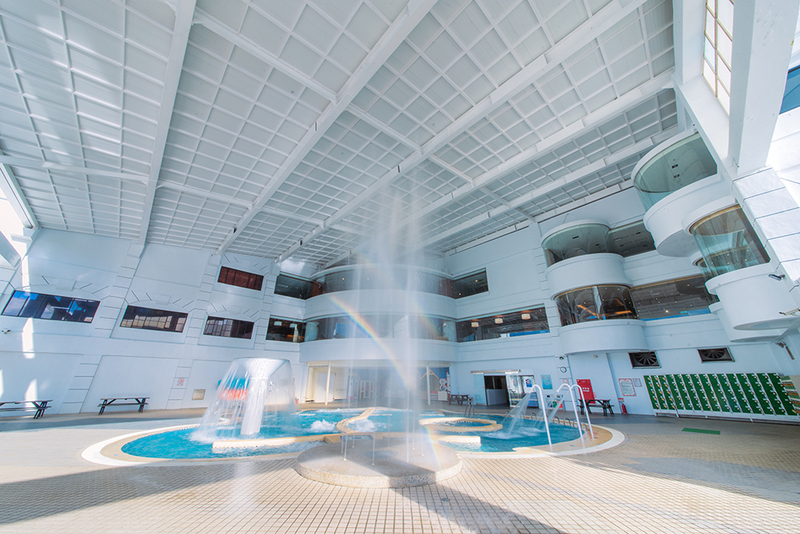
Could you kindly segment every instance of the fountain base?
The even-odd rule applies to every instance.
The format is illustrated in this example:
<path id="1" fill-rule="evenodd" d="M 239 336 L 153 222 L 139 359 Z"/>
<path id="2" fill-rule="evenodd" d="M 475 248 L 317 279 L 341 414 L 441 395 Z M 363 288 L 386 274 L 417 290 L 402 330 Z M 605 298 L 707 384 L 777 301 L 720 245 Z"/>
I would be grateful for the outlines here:
<path id="1" fill-rule="evenodd" d="M 411 487 L 436 483 L 456 475 L 461 471 L 462 463 L 458 454 L 451 449 L 428 442 L 417 445 L 407 453 L 406 443 L 396 443 L 390 446 L 383 446 L 380 439 L 376 444 L 373 463 L 373 441 L 365 439 L 347 442 L 347 459 L 343 458 L 341 444 L 332 444 L 315 447 L 305 451 L 298 456 L 295 468 L 298 473 L 308 479 L 334 485 L 365 488 L 384 488 Z"/>

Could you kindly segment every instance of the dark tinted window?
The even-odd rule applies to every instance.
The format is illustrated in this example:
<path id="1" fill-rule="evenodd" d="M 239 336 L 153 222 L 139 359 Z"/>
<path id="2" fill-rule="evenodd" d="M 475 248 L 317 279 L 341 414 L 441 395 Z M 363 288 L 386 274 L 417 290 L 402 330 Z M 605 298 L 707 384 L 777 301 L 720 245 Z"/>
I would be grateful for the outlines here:
<path id="1" fill-rule="evenodd" d="M 239 287 L 260 291 L 263 283 L 263 276 L 242 271 L 226 267 L 221 267 L 218 282 Z"/>
<path id="2" fill-rule="evenodd" d="M 350 316 L 341 316 L 327 317 L 310 320 L 306 323 L 306 341 L 353 338 L 370 338 L 425 339 L 445 341 L 455 341 L 455 334 L 454 321 L 444 318 L 423 315 L 377 314 L 359 315 L 358 320 Z"/>
<path id="3" fill-rule="evenodd" d="M 266 339 L 269 340 L 291 342 L 299 343 L 304 341 L 306 325 L 302 322 L 295 320 L 271 318 L 269 322 Z"/>
<path id="4" fill-rule="evenodd" d="M 280 274 L 276 280 L 276 284 L 274 294 L 281 295 L 304 300 L 322 293 L 318 283 L 291 276 Z"/>
<path id="5" fill-rule="evenodd" d="M 203 334 L 215 336 L 250 339 L 252 334 L 254 323 L 246 321 L 224 318 L 208 317 Z"/>
<path id="6" fill-rule="evenodd" d="M 457 299 L 488 291 L 488 282 L 486 272 L 485 270 L 453 280 L 452 284 L 453 290 L 453 297 Z"/>
<path id="7" fill-rule="evenodd" d="M 1 315 L 75 322 L 91 322 L 99 305 L 99 301 L 88 300 L 15 290 Z"/>
<path id="8" fill-rule="evenodd" d="M 188 315 L 187 313 L 132 306 L 128 306 L 123 317 L 120 326 L 124 327 L 175 332 L 182 332 Z"/>
<path id="9" fill-rule="evenodd" d="M 482 340 L 503 337 L 512 337 L 547 332 L 549 328 L 544 307 L 530 309 L 461 321 L 457 321 L 456 328 L 457 341 L 461 342 Z"/>
<path id="10" fill-rule="evenodd" d="M 644 320 L 709 313 L 708 306 L 714 302 L 713 297 L 707 292 L 703 275 L 667 281 L 631 288 L 631 294 L 638 317 Z"/>
<path id="11" fill-rule="evenodd" d="M 655 245 L 652 236 L 645 227 L 642 221 L 611 229 L 608 234 L 608 251 L 626 257 L 642 253 L 655 250 Z"/>

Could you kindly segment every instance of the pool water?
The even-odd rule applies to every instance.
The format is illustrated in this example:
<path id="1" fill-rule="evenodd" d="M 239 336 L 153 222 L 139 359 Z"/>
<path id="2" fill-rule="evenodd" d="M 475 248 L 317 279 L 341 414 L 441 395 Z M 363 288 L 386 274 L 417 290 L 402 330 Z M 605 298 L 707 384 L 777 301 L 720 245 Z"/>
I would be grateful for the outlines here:
<path id="1" fill-rule="evenodd" d="M 229 449 L 223 452 L 212 450 L 212 439 L 198 434 L 196 427 L 151 434 L 131 441 L 122 447 L 122 452 L 137 457 L 169 459 L 201 459 L 243 457 L 258 455 L 300 452 L 323 443 L 318 441 L 293 443 L 289 445 Z M 514 421 L 513 433 L 506 428 L 493 432 L 452 432 L 440 431 L 442 435 L 480 436 L 480 443 L 442 443 L 456 450 L 467 452 L 512 452 L 515 448 L 548 445 L 547 435 L 542 422 L 518 419 Z M 293 415 L 290 422 L 283 420 L 284 426 L 278 427 L 275 423 L 258 435 L 247 436 L 247 439 L 262 439 L 280 437 L 316 435 L 337 433 L 336 424 L 343 419 L 360 414 L 364 410 L 317 410 L 301 412 Z M 405 430 L 409 413 L 402 410 L 378 409 L 363 423 L 371 430 L 382 432 L 401 432 Z M 567 426 L 550 424 L 552 443 L 568 441 L 580 438 L 578 429 Z M 238 437 L 234 430 L 222 428 L 215 439 L 234 439 Z M 413 413 L 414 420 L 442 416 L 439 412 Z M 480 419 L 490 419 L 503 424 L 503 416 L 481 415 Z M 462 421 L 454 424 L 460 427 L 481 426 L 472 422 Z M 511 427 L 510 422 L 506 420 L 506 427 Z"/>

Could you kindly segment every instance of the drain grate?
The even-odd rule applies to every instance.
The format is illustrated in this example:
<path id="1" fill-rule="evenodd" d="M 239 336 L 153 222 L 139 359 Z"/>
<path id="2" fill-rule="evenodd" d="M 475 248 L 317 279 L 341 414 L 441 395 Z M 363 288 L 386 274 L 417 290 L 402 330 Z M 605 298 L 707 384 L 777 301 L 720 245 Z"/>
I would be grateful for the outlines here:
<path id="1" fill-rule="evenodd" d="M 700 429 L 690 428 L 683 428 L 682 432 L 689 432 L 707 434 L 720 435 L 721 432 L 717 430 Z"/>

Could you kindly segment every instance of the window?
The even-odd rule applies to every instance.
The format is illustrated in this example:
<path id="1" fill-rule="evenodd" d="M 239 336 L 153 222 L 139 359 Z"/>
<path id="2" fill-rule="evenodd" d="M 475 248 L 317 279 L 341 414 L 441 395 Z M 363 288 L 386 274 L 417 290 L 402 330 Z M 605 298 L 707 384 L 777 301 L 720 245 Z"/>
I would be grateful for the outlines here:
<path id="1" fill-rule="evenodd" d="M 120 325 L 122 327 L 164 331 L 175 332 L 182 332 L 188 315 L 187 313 L 155 309 L 133 306 L 128 306 L 126 310 Z"/>
<path id="2" fill-rule="evenodd" d="M 247 339 L 251 339 L 254 323 L 252 322 L 232 319 L 213 317 L 208 317 L 204 331 L 204 335 Z"/>
<path id="3" fill-rule="evenodd" d="M 266 339 L 268 340 L 290 342 L 299 343 L 304 341 L 306 325 L 302 322 L 295 320 L 287 319 L 271 318 L 269 322 Z"/>
<path id="4" fill-rule="evenodd" d="M 263 280 L 263 276 L 242 271 L 226 267 L 221 267 L 218 282 L 239 287 L 260 291 L 262 288 Z"/>
<path id="5" fill-rule="evenodd" d="M 720 348 L 698 349 L 699 357 L 700 355 L 701 362 L 720 362 L 725 361 L 730 362 L 734 361 L 728 349 L 723 347 L 724 348 Z"/>
<path id="6" fill-rule="evenodd" d="M 708 306 L 714 302 L 713 297 L 706 291 L 704 276 L 691 277 L 666 281 L 632 288 L 631 293 L 637 315 L 641 320 L 646 320 L 702 314 L 709 313 Z"/>
<path id="7" fill-rule="evenodd" d="M 800 106 L 800 67 L 795 67 L 788 72 L 785 90 L 780 111 L 781 114 L 792 110 Z"/>
<path id="8" fill-rule="evenodd" d="M 705 267 L 713 277 L 739 269 L 770 262 L 769 258 L 756 233 L 742 210 L 739 206 L 734 206 L 711 215 L 694 224 L 690 229 L 690 233 L 694 236 L 704 260 Z"/>
<path id="9" fill-rule="evenodd" d="M 734 0 L 706 0 L 704 61 L 703 66 L 703 76 L 726 111 L 729 113 L 730 103 L 731 71 L 732 57 L 732 38 L 734 18 Z"/>
<path id="10" fill-rule="evenodd" d="M 649 231 L 645 227 L 642 221 L 633 223 L 612 229 L 608 233 L 608 245 L 609 252 L 618 254 L 624 257 L 627 257 L 655 250 L 655 246 L 653 238 Z"/>
<path id="11" fill-rule="evenodd" d="M 2 315 L 8 316 L 43 319 L 73 322 L 84 322 L 91 323 L 100 302 L 96 301 L 15 290 L 11 298 L 3 311 Z"/>
<path id="12" fill-rule="evenodd" d="M 310 320 L 306 323 L 305 341 L 356 338 L 366 338 L 381 339 L 385 338 L 406 339 L 425 339 L 443 341 L 455 341 L 455 321 L 446 318 L 412 314 L 405 315 L 395 314 L 366 314 L 368 315 L 323 317 Z"/>
<path id="13" fill-rule="evenodd" d="M 486 272 L 485 270 L 453 280 L 452 284 L 453 288 L 453 297 L 457 299 L 462 298 L 484 292 L 488 292 L 488 282 Z"/>
<path id="14" fill-rule="evenodd" d="M 513 312 L 508 312 L 495 315 L 456 322 L 456 331 L 457 341 L 464 342 L 535 334 L 548 332 L 549 328 L 544 307 L 539 307 Z"/>
<path id="15" fill-rule="evenodd" d="M 304 300 L 322 293 L 318 283 L 283 274 L 280 274 L 277 278 L 274 293 L 277 295 L 281 295 Z"/>
<path id="16" fill-rule="evenodd" d="M 629 356 L 632 368 L 660 368 L 660 364 L 655 352 L 630 352 Z"/>
<path id="17" fill-rule="evenodd" d="M 637 319 L 637 315 L 633 305 L 629 288 L 625 286 L 608 285 L 581 288 L 563 293 L 554 297 L 559 313 L 562 326 L 598 320 L 627 319 Z"/>

